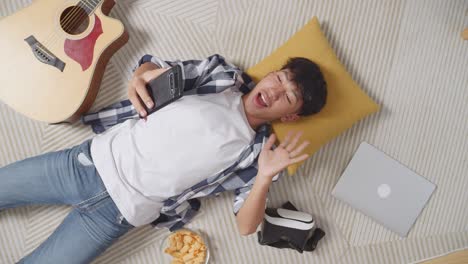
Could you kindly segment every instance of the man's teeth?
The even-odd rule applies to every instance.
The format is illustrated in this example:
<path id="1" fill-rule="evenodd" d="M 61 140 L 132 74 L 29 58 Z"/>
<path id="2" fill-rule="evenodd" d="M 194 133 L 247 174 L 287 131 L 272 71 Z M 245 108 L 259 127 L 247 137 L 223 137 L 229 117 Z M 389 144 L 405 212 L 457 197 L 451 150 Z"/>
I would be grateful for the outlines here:
<path id="1" fill-rule="evenodd" d="M 263 102 L 267 107 L 269 105 L 267 104 L 265 99 L 263 95 L 264 94 L 261 94 L 261 98 Z"/>

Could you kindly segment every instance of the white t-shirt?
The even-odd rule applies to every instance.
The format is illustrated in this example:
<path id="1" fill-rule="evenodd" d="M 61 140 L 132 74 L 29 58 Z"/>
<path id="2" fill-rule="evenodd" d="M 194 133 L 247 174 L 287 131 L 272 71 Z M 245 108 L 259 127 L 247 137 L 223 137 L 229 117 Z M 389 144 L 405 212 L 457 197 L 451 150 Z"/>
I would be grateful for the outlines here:
<path id="1" fill-rule="evenodd" d="M 247 121 L 241 98 L 242 93 L 227 90 L 222 93 L 186 96 L 148 116 L 147 121 L 130 119 L 93 138 L 91 146 L 91 154 L 97 170 L 101 177 L 109 194 L 126 220 L 135 227 L 150 223 L 158 217 L 164 200 L 180 193 L 199 182 L 226 169 L 237 161 L 240 154 L 251 142 L 256 134 Z"/>

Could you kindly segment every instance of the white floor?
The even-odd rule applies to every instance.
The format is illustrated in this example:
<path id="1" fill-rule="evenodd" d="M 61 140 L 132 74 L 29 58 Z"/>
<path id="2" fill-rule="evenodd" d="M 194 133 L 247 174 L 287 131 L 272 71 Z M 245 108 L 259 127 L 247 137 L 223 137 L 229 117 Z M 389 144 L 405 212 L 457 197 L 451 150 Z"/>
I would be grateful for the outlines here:
<path id="1" fill-rule="evenodd" d="M 277 206 L 289 199 L 302 210 L 313 213 L 327 235 L 314 253 L 299 254 L 290 250 L 279 250 L 258 245 L 256 236 L 242 237 L 237 235 L 231 210 L 233 195 L 229 194 L 203 201 L 203 213 L 190 226 L 204 231 L 210 236 L 214 263 L 401 263 L 414 262 L 468 246 L 468 191 L 468 105 L 468 41 L 462 41 L 460 34 L 468 24 L 468 1 L 409 1 L 393 0 L 379 1 L 365 0 L 355 1 L 319 0 L 315 1 L 205 0 L 119 0 L 110 15 L 124 21 L 131 39 L 111 60 L 106 70 L 101 90 L 92 111 L 126 97 L 126 84 L 134 64 L 142 54 L 152 53 L 168 59 L 200 59 L 217 52 L 243 68 L 250 67 L 267 55 L 315 15 L 319 17 L 322 27 L 340 58 L 355 79 L 369 95 L 382 105 L 382 111 L 361 121 L 345 133 L 325 146 L 307 162 L 295 177 L 288 177 L 271 189 L 270 206 Z M 406 239 L 402 239 L 366 217 L 331 197 L 330 192 L 360 142 L 366 140 L 438 185 L 437 190 Z M 34 155 L 75 145 L 93 136 L 89 128 L 79 124 L 51 126 L 24 118 L 0 102 L 0 166 Z M 70 208 L 33 206 L 0 212 L 0 263 L 13 263 L 39 245 L 63 219 Z M 160 233 L 144 227 L 133 231 L 97 259 L 94 263 L 160 263 Z M 0 16 L 5 16 L 28 4 L 26 0 L 5 0 L 0 3 Z"/>

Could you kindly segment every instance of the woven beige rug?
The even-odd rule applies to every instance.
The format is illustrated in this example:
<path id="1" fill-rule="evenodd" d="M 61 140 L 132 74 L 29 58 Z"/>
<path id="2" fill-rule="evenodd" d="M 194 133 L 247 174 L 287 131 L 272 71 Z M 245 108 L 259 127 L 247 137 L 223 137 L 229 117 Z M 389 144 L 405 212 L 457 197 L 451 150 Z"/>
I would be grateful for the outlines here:
<path id="1" fill-rule="evenodd" d="M 213 263 L 409 263 L 468 247 L 468 73 L 468 41 L 462 41 L 460 34 L 468 24 L 468 1 L 385 0 L 381 1 L 293 0 L 119 0 L 110 15 L 123 21 L 130 34 L 130 40 L 111 60 L 106 70 L 100 92 L 91 111 L 126 98 L 126 83 L 131 75 L 131 69 L 142 54 L 151 53 L 167 59 L 200 59 L 218 52 L 232 62 L 246 69 L 262 59 L 286 40 L 312 17 L 318 16 L 328 37 L 339 57 L 355 79 L 369 95 L 383 106 L 382 111 L 364 120 L 325 146 L 306 163 L 296 176 L 284 179 L 270 190 L 270 206 L 277 206 L 290 199 L 302 210 L 313 213 L 327 234 L 315 252 L 300 254 L 294 251 L 259 246 L 255 235 L 242 237 L 237 234 L 232 209 L 233 193 L 203 201 L 203 213 L 190 225 L 205 231 L 211 239 Z M 331 197 L 330 192 L 361 141 L 368 141 L 439 186 L 406 239 L 402 239 L 363 215 Z M 90 128 L 79 124 L 51 126 L 22 117 L 0 102 L 0 166 L 34 155 L 75 145 L 93 136 Z M 58 225 L 69 211 L 69 207 L 48 207 L 30 206 L 0 213 L 0 263 L 13 263 L 38 246 Z M 131 231 L 93 263 L 160 263 L 160 232 L 144 227 Z M 29 0 L 2 0 L 0 4 L 0 17 L 8 15 L 28 4 Z"/>

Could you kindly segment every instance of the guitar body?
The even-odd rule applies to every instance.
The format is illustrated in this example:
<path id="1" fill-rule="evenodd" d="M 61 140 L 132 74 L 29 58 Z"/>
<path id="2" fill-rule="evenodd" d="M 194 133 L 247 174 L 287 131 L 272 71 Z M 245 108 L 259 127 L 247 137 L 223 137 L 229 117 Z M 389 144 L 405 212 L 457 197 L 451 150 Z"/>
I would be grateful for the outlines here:
<path id="1" fill-rule="evenodd" d="M 13 109 L 30 118 L 50 123 L 73 122 L 91 107 L 97 95 L 106 65 L 112 55 L 128 41 L 128 35 L 120 21 L 107 16 L 114 4 L 113 0 L 81 0 L 82 8 L 77 7 L 78 0 L 73 1 L 53 0 L 34 0 L 32 4 L 17 12 L 0 20 L 0 58 L 5 59 L 0 65 L 0 99 Z"/>

